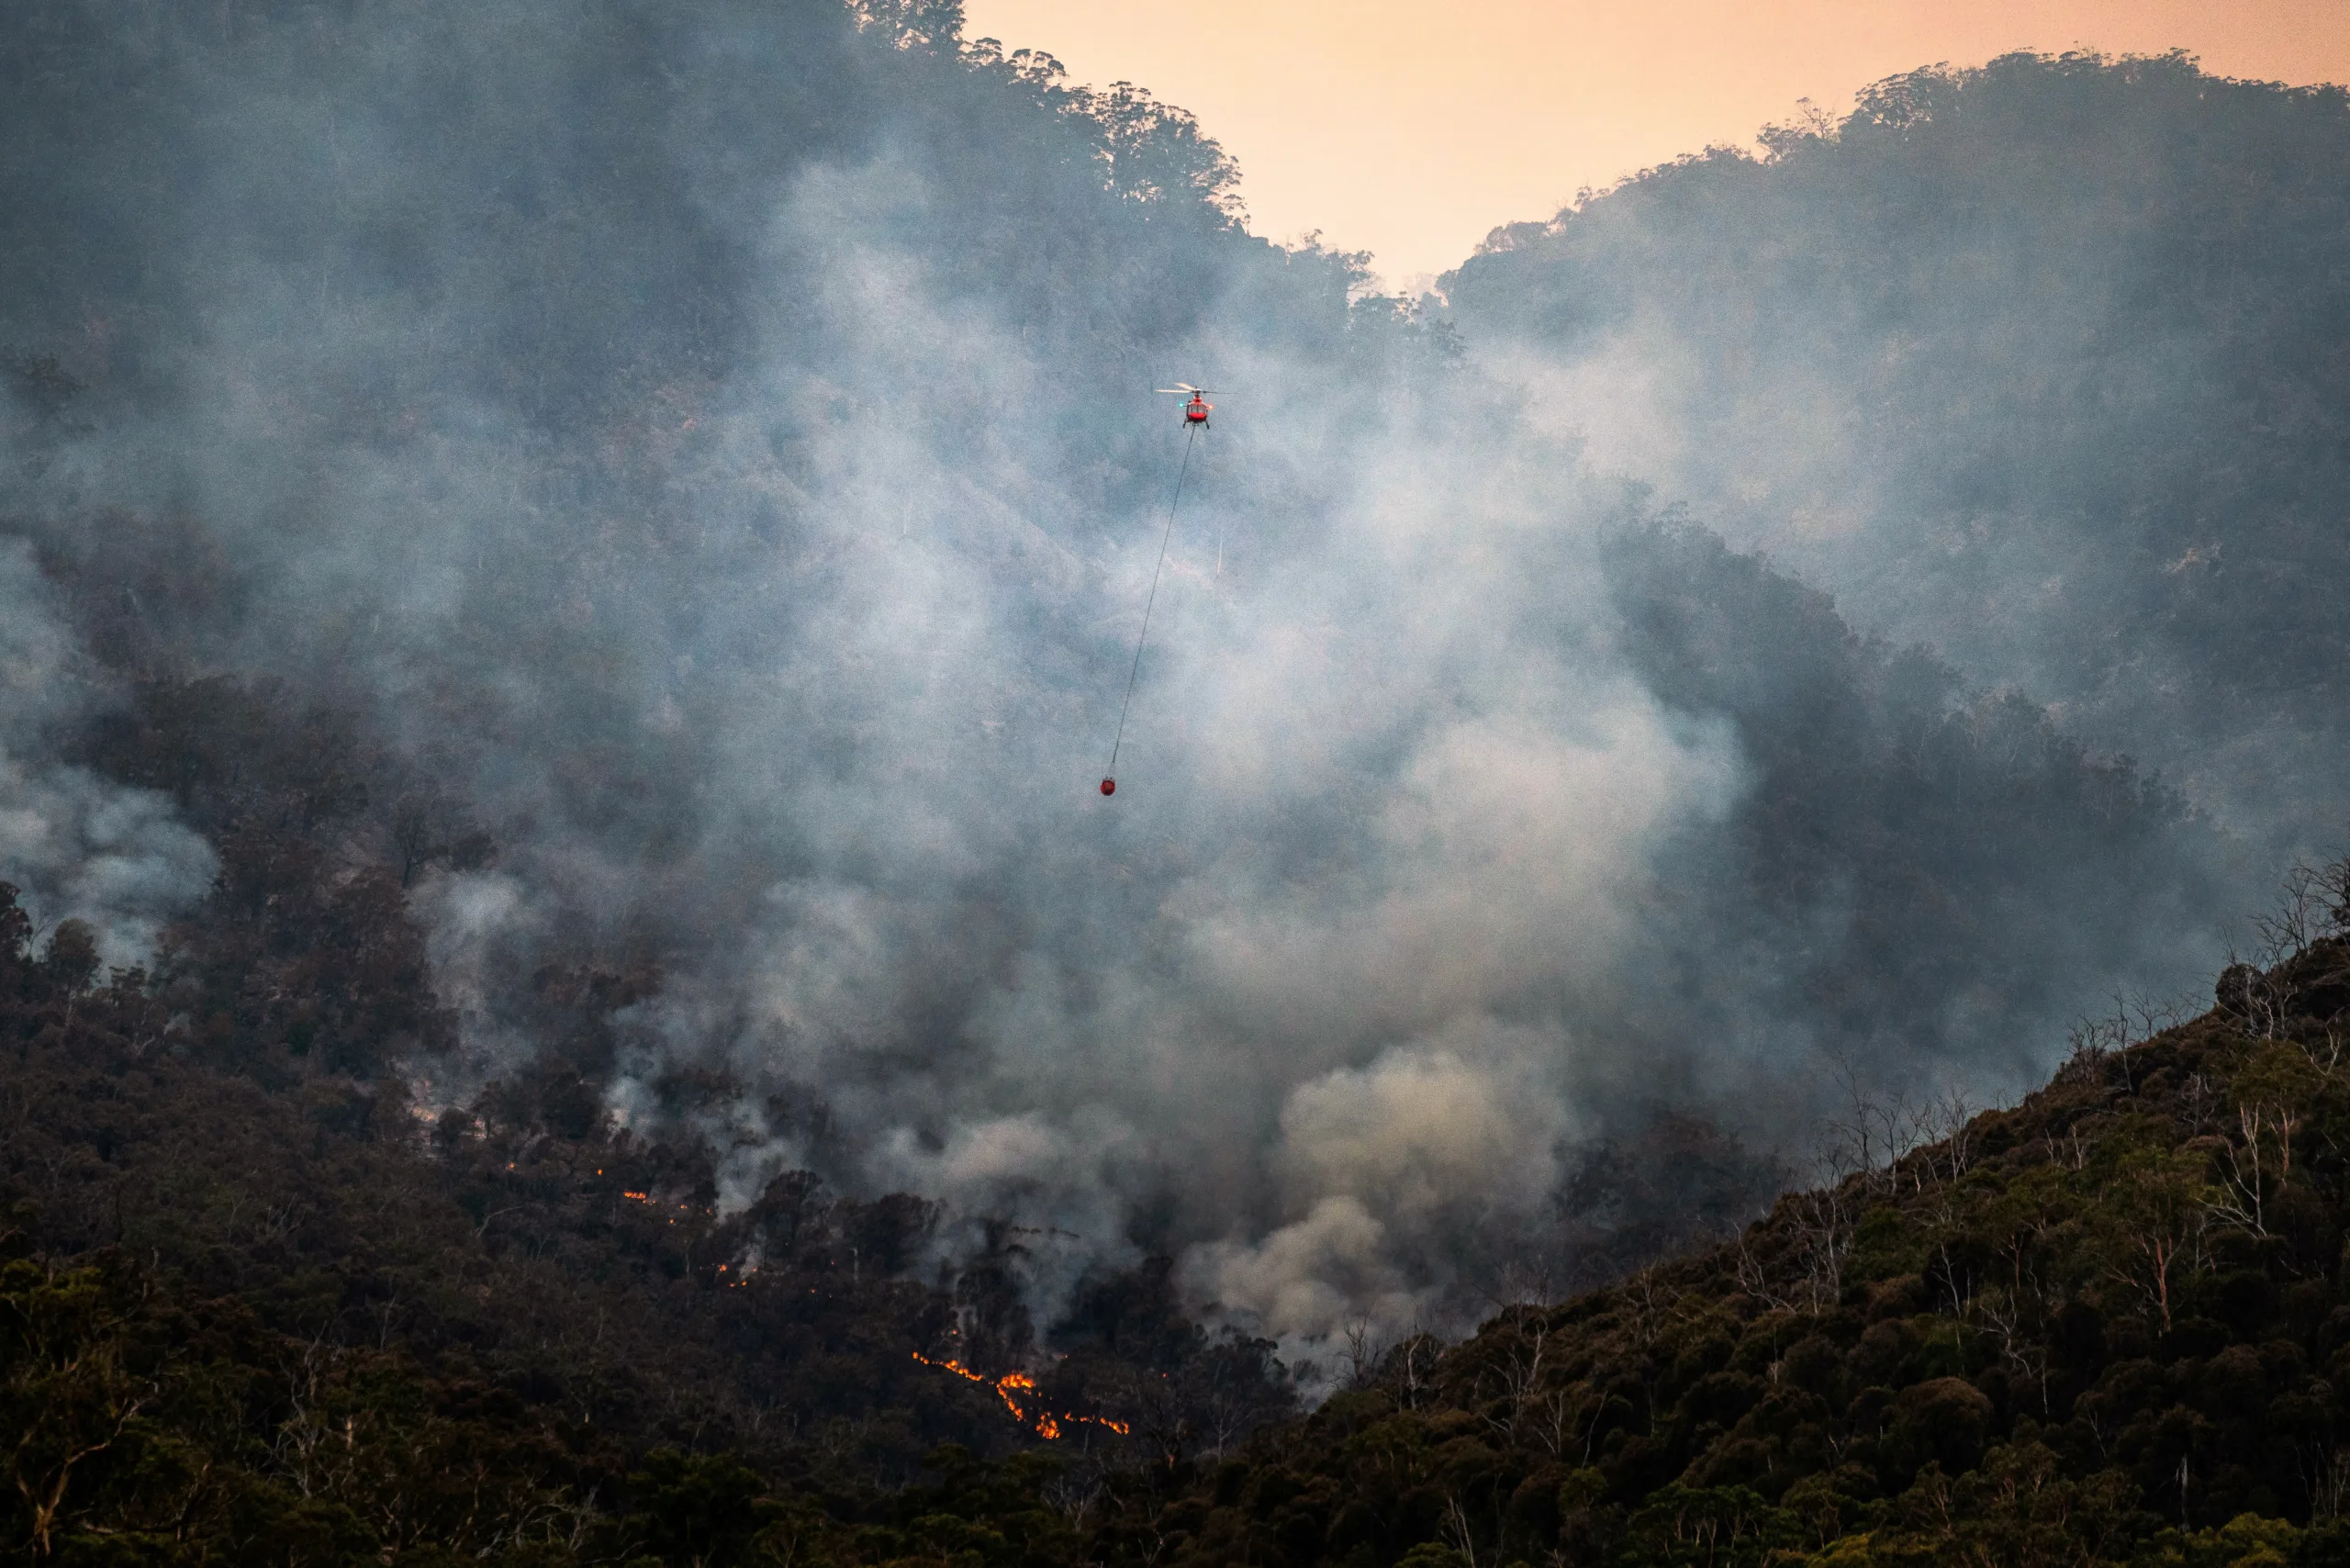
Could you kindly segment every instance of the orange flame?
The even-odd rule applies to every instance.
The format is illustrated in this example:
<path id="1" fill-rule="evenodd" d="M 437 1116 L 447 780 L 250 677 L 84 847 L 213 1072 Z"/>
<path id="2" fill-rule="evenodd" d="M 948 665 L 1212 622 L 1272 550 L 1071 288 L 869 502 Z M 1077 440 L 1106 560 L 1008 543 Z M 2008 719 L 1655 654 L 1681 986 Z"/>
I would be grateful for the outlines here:
<path id="1" fill-rule="evenodd" d="M 1024 1426 L 1032 1426 L 1038 1435 L 1049 1440 L 1062 1437 L 1062 1422 L 1094 1424 L 1122 1435 L 1129 1435 L 1129 1425 L 1106 1418 L 1039 1410 L 1033 1419 L 1013 1396 L 1015 1393 L 1033 1393 L 1037 1387 L 1032 1376 L 1016 1371 L 992 1381 L 950 1359 L 933 1359 L 914 1350 L 912 1358 L 923 1364 L 939 1368 L 971 1382 L 990 1386 L 1016 1421 Z"/>

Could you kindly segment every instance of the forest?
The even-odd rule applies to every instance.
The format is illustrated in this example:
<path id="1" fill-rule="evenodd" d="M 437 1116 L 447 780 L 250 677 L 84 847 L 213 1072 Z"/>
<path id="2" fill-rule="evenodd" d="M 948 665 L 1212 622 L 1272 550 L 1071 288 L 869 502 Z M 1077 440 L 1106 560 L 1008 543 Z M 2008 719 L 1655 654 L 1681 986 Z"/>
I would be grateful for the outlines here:
<path id="1" fill-rule="evenodd" d="M 35 2 L 0 25 L 0 1550 L 59 1564 L 1314 1564 L 1362 1568 L 2314 1563 L 2350 1561 L 2350 886 L 2340 714 L 2350 95 L 2213 78 L 2189 60 L 2030 56 L 1923 72 L 1495 232 L 1434 295 L 1382 297 L 1363 256 L 1250 232 L 1239 169 L 1194 118 L 1130 82 L 1081 87 L 1049 56 L 969 36 L 954 0 Z M 1158 596 L 1113 805 L 1094 791 L 1146 590 Z M 1182 377 L 1220 388 L 1196 455 L 1155 388 Z M 1152 563 L 1178 462 L 1189 476 L 1159 589 Z"/>
<path id="2" fill-rule="evenodd" d="M 1876 84 L 1841 122 L 1816 116 L 1766 129 L 1762 159 L 1718 149 L 1653 171 L 1544 221 L 1503 226 L 1448 282 L 1458 328 L 1637 405 L 1592 437 L 1611 461 L 1670 490 L 1738 545 L 1763 549 L 1873 626 L 1902 628 L 1986 683 L 2013 683 L 2062 708 L 2073 734 L 2156 764 L 2242 832 L 2301 853 L 2350 812 L 2337 781 L 2343 642 L 2332 610 L 2350 368 L 2341 353 L 2350 307 L 2332 263 L 2350 218 L 2339 171 L 2350 140 L 2343 90 L 2215 79 L 2183 56 L 2122 61 L 2014 55 L 1973 71 L 1923 70 Z"/>
<path id="3" fill-rule="evenodd" d="M 2350 860 L 2297 873 L 2268 924 L 2274 965 L 2228 968 L 2208 1012 L 2139 1038 L 2129 1016 L 2083 1027 L 2055 1078 L 2008 1111 L 1855 1096 L 1834 1119 L 1839 1180 L 1789 1194 L 1710 1246 L 1680 1230 L 1614 1260 L 1614 1282 L 1561 1300 L 1511 1301 L 1461 1343 L 1355 1333 L 1310 1415 L 1273 1342 L 1188 1320 L 1163 1257 L 1089 1282 L 1058 1321 L 1036 1323 L 1006 1268 L 1024 1242 L 1009 1226 L 950 1266 L 923 1266 L 938 1205 L 905 1193 L 859 1203 L 799 1170 L 732 1213 L 720 1206 L 708 1145 L 632 1137 L 559 1054 L 433 1118 L 364 1043 L 387 1027 L 431 1028 L 437 1007 L 392 866 L 322 887 L 316 837 L 365 792 L 351 778 L 292 766 L 241 801 L 279 824 L 144 969 L 101 971 L 91 928 L 69 919 L 38 939 L 11 887 L 0 898 L 6 1187 L 0 1322 L 8 1550 L 58 1563 L 1014 1563 L 2214 1564 L 2338 1562 L 2350 1548 L 2350 1453 L 2339 1424 L 2349 1389 Z M 583 1045 L 629 997 L 626 975 L 542 976 L 550 1040 Z M 1686 1193 L 1651 1194 L 1648 1217 L 1689 1221 Z M 1648 1157 L 1704 1158 L 1702 1138 Z"/>

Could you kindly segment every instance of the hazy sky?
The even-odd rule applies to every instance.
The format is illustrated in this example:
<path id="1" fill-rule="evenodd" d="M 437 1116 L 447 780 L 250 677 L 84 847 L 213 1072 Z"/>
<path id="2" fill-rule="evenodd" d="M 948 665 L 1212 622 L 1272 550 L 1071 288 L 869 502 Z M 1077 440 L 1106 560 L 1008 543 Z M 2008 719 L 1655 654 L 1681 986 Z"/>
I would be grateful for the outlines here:
<path id="1" fill-rule="evenodd" d="M 1055 53 L 1080 82 L 1134 81 L 1192 110 L 1241 162 L 1253 231 L 1284 239 L 1318 228 L 1332 245 L 1371 250 L 1391 281 L 1454 266 L 1497 223 L 1551 215 L 1576 192 L 1712 142 L 1748 142 L 1762 124 L 1791 118 L 1801 97 L 1841 114 L 1864 84 L 1926 63 L 1974 64 L 2009 50 L 2089 47 L 2112 54 L 2188 49 L 2217 73 L 2296 83 L 2350 81 L 2350 0 L 1453 0 L 1440 7 L 1419 0 L 967 0 L 968 34 Z"/>

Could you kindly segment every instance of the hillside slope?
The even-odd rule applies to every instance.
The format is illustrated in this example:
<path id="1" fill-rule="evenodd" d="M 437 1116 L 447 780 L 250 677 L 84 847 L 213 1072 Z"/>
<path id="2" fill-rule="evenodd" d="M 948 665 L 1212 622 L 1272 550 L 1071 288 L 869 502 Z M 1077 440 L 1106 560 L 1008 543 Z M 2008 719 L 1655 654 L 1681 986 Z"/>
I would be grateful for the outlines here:
<path id="1" fill-rule="evenodd" d="M 2010 1097 L 2045 1074 L 2065 1020 L 2103 995 L 2201 984 L 2255 866 L 2165 783 L 1955 660 L 1865 633 L 1837 602 L 1598 475 L 1423 309 L 1360 295 L 1359 260 L 1246 233 L 1229 162 L 1190 117 L 1129 86 L 1080 90 L 1048 59 L 961 38 L 952 3 L 275 0 L 210 10 L 61 0 L 0 21 L 0 868 L 37 921 L 86 918 L 119 964 L 178 922 L 218 1044 L 364 1080 L 395 1070 L 436 1114 L 541 1069 L 648 1139 L 707 1137 L 730 1205 L 802 1169 L 861 1203 L 911 1191 L 952 1206 L 953 1246 L 983 1252 L 989 1218 L 1029 1230 L 1014 1282 L 1046 1320 L 1084 1280 L 1173 1257 L 1193 1301 L 1301 1344 L 1360 1313 L 1458 1329 L 1527 1254 L 1589 1282 L 1759 1202 L 1756 1171 L 1817 1114 L 1834 1067 Z M 1673 1214 L 1618 1174 L 1695 1118 L 1735 1137 Z M 1179 376 L 1227 388 L 1190 464 L 1165 386 Z M 1124 741 L 1117 724 L 1147 607 L 1152 630 Z M 1111 801 L 1096 787 L 1113 745 L 1136 771 Z"/>
<path id="2" fill-rule="evenodd" d="M 2341 86 L 2300 88 L 2214 78 L 2186 60 L 2018 55 L 1972 69 L 1928 68 L 1878 84 L 1848 118 L 1773 129 L 1760 158 L 1720 148 L 1655 169 L 1540 222 L 1507 226 L 1448 280 L 1455 321 L 1475 354 L 1522 377 L 1602 465 L 1645 476 L 1728 534 L 1831 592 L 1859 624 L 1897 642 L 1924 641 L 1976 681 L 2016 684 L 2059 709 L 2077 734 L 2153 762 L 2237 831 L 2289 845 L 2350 814 L 2338 722 L 2350 661 L 2337 610 L 2345 577 L 2338 520 L 2350 487 L 2350 97 Z"/>
<path id="3" fill-rule="evenodd" d="M 37 950 L 11 905 L 0 938 L 8 1056 L 7 1262 L 0 1279 L 0 1394 L 13 1431 L 1 1528 L 10 1550 L 67 1562 L 962 1563 L 1733 1564 L 2335 1563 L 2350 1547 L 2342 1406 L 2350 1395 L 2350 863 L 2304 880 L 2278 966 L 2223 973 L 2213 1011 L 2132 1045 L 2093 1029 L 2056 1080 L 2015 1108 L 1959 1120 L 1946 1109 L 1857 1102 L 1844 1122 L 1846 1177 L 1785 1198 L 1734 1241 L 1557 1305 L 1514 1305 L 1463 1344 L 1358 1345 L 1347 1388 L 1301 1421 L 1263 1345 L 1207 1338 L 1169 1306 L 1163 1271 L 1103 1282 L 1040 1350 L 985 1260 L 932 1285 L 909 1273 L 923 1205 L 832 1204 L 797 1177 L 730 1219 L 711 1215 L 706 1160 L 573 1125 L 560 1078 L 491 1097 L 481 1118 L 418 1127 L 392 1087 L 309 1072 L 282 1050 L 221 1058 L 144 976 L 95 987 L 85 931 L 62 926 Z"/>
<path id="4" fill-rule="evenodd" d="M 1858 1104 L 1847 1125 L 1863 1167 L 1832 1187 L 1788 1195 L 1735 1243 L 1556 1307 L 1514 1306 L 1455 1350 L 1400 1346 L 1359 1391 L 1334 1398 L 1295 1429 L 1268 1434 L 1158 1522 L 1186 1543 L 1176 1561 L 1284 1562 L 1902 1563 L 2340 1562 L 2350 1551 L 2344 1401 L 2350 1396 L 2350 1322 L 2342 1246 L 2350 1208 L 2349 942 L 2322 938 L 2268 973 L 2230 969 L 2212 1013 L 2118 1051 L 2091 1038 L 2048 1087 L 1886 1162 L 1884 1138 L 1905 1125 L 1899 1109 Z M 2329 881 L 2339 929 L 2345 868 Z"/>
<path id="5" fill-rule="evenodd" d="M 1046 1359 L 1013 1279 L 1024 1238 L 999 1226 L 982 1249 L 943 1255 L 939 1205 L 905 1194 L 847 1202 L 803 1170 L 778 1176 L 750 1206 L 720 1215 L 710 1146 L 616 1132 L 577 1074 L 559 1065 L 499 1082 L 469 1111 L 420 1119 L 397 1077 L 360 1075 L 270 1018 L 202 1010 L 220 958 L 178 946 L 160 971 L 96 977 L 88 928 L 66 922 L 38 945 L 11 889 L 0 883 L 0 1548 L 14 1561 L 206 1563 L 609 1560 L 614 1551 L 700 1538 L 715 1489 L 745 1506 L 777 1478 L 797 1478 L 849 1517 L 898 1518 L 938 1444 L 995 1459 L 1049 1446 L 1107 1460 L 1183 1452 L 1293 1409 L 1293 1394 L 1268 1343 L 1199 1329 L 1178 1311 L 1164 1262 L 1095 1279 L 1054 1329 L 1058 1353 Z M 613 977 L 560 978 L 563 987 L 610 988 Z M 397 943 L 396 919 L 363 945 Z"/>

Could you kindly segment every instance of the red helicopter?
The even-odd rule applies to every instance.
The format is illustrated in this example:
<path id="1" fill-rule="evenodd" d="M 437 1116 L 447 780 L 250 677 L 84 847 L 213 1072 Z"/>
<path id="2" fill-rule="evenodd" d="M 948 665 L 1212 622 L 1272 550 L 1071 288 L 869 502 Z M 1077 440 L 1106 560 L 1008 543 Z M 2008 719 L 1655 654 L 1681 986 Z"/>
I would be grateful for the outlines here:
<path id="1" fill-rule="evenodd" d="M 1111 762 L 1113 770 L 1147 637 L 1151 608 L 1155 602 L 1159 571 L 1163 569 L 1168 540 L 1171 535 L 1176 506 L 1180 501 L 1183 480 L 1188 472 L 1192 445 L 1199 430 L 1208 428 L 1213 405 L 1206 400 L 1208 389 L 1180 382 L 1171 387 L 1157 389 L 1158 393 L 1190 397 L 1181 412 L 1190 433 L 1185 445 L 1183 464 L 1169 508 L 1166 532 L 1162 538 L 1158 566 L 1154 570 L 1150 592 L 1145 607 L 1143 624 L 1125 700 L 1122 703 L 1117 736 L 1113 743 Z M 1105 776 L 1100 783 L 1100 792 L 1106 797 L 1115 793 L 1114 776 Z"/>
<path id="2" fill-rule="evenodd" d="M 1180 381 L 1174 387 L 1156 389 L 1162 393 L 1181 396 L 1190 394 L 1190 401 L 1184 406 L 1183 414 L 1187 424 L 1195 424 L 1206 429 L 1213 406 L 1204 399 L 1209 389 L 1200 388 Z"/>

